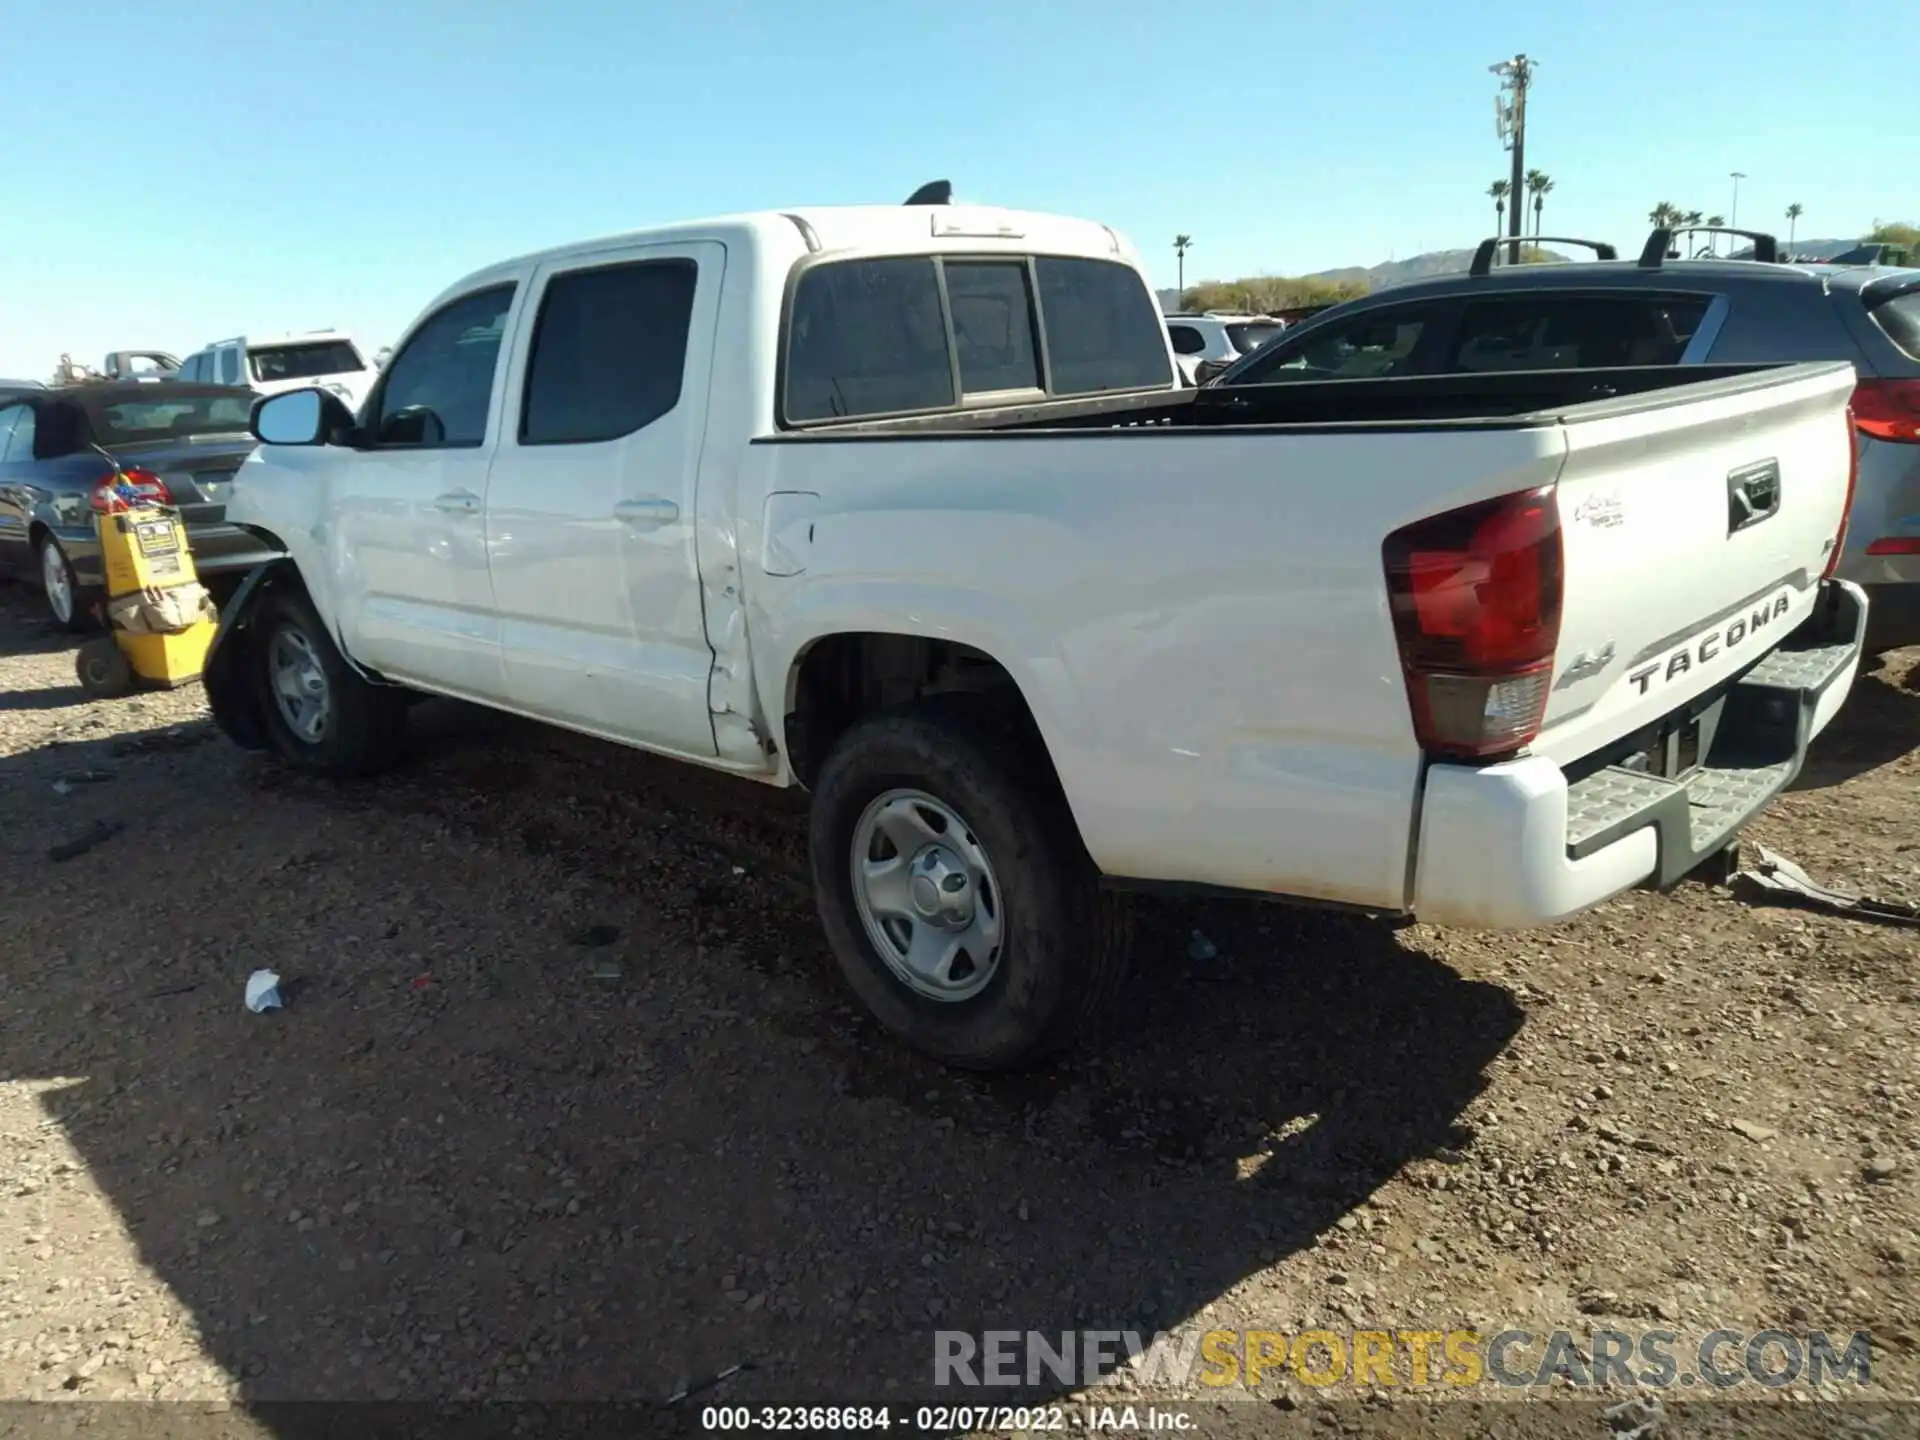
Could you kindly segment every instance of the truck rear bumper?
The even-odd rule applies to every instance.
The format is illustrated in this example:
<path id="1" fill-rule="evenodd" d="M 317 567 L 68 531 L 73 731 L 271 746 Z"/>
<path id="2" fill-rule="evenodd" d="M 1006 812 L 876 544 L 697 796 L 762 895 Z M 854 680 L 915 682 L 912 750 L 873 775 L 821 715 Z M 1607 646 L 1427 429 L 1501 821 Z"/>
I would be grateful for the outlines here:
<path id="1" fill-rule="evenodd" d="M 1699 764 L 1674 780 L 1623 764 L 1606 764 L 1574 775 L 1542 756 L 1481 767 L 1432 765 L 1426 776 L 1416 856 L 1413 911 L 1421 921 L 1486 928 L 1525 928 L 1567 918 L 1637 884 L 1668 888 L 1722 848 L 1798 774 L 1811 741 L 1828 725 L 1850 691 L 1863 650 L 1869 607 L 1864 591 L 1850 582 L 1830 581 L 1811 618 L 1737 680 L 1699 720 Z"/>

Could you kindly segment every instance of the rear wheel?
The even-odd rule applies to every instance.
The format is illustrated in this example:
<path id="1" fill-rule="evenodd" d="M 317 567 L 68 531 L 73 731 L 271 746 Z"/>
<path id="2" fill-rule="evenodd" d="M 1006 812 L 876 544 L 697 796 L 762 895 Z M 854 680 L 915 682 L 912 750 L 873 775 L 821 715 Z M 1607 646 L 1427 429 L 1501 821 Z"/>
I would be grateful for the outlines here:
<path id="1" fill-rule="evenodd" d="M 309 601 L 302 595 L 284 592 L 268 599 L 251 649 L 267 728 L 278 752 L 296 766 L 315 773 L 338 777 L 366 775 L 391 764 L 404 743 L 406 706 L 403 692 L 368 682 L 347 665 Z"/>
<path id="2" fill-rule="evenodd" d="M 930 1057 L 967 1069 L 1002 1070 L 1030 1063 L 1074 1041 L 1098 1018 L 1119 988 L 1131 957 L 1130 912 L 1123 898 L 1103 892 L 1052 777 L 1029 740 L 983 725 L 977 715 L 946 706 L 927 706 L 863 721 L 841 737 L 822 768 L 814 792 L 810 843 L 818 907 L 835 955 L 855 993 L 888 1030 Z"/>
<path id="3" fill-rule="evenodd" d="M 96 628 L 88 604 L 71 564 L 56 538 L 45 534 L 39 543 L 39 568 L 49 612 L 58 626 L 71 633 L 84 633 Z"/>

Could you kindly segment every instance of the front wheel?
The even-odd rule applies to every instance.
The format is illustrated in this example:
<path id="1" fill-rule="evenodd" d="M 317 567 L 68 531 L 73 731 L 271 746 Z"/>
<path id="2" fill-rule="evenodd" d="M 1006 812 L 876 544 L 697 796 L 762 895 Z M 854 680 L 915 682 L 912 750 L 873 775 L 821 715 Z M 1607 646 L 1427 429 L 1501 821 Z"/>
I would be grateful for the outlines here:
<path id="1" fill-rule="evenodd" d="M 283 593 L 269 598 L 252 641 L 252 655 L 267 731 L 279 753 L 301 769 L 334 777 L 362 776 L 386 767 L 396 758 L 404 743 L 406 707 L 403 692 L 368 682 L 346 663 L 311 603 L 301 594 Z"/>
<path id="2" fill-rule="evenodd" d="M 817 902 L 830 944 L 853 990 L 881 1023 L 910 1046 L 948 1064 L 978 1070 L 1005 1070 L 1032 1062 L 1069 1044 L 1095 1020 L 1117 992 L 1131 957 L 1130 912 L 1123 899 L 1103 892 L 1052 777 L 1035 754 L 1038 740 L 997 730 L 960 711 L 930 706 L 869 719 L 839 738 L 814 787 L 810 841 Z"/>

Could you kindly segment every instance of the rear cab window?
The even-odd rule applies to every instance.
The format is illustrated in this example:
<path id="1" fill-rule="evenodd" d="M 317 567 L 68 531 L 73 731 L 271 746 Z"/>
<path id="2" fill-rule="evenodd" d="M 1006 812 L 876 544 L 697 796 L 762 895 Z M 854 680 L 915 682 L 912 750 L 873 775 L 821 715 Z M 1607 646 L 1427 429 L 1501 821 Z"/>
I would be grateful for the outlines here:
<path id="1" fill-rule="evenodd" d="M 367 367 L 356 347 L 349 341 L 337 339 L 251 346 L 247 352 L 253 382 L 271 383 L 362 371 Z"/>
<path id="2" fill-rule="evenodd" d="M 251 396 L 222 391 L 167 390 L 150 397 L 89 405 L 89 417 L 94 437 L 103 445 L 125 445 L 165 439 L 205 435 L 246 434 L 251 412 Z"/>
<path id="3" fill-rule="evenodd" d="M 1174 381 L 1167 334 L 1157 304 L 1136 270 L 1112 261 L 1064 257 L 940 255 L 821 261 L 800 271 L 789 308 L 782 421 L 789 424 L 913 414 L 1021 399 L 1063 398 L 1134 389 L 1171 388 Z"/>
<path id="4" fill-rule="evenodd" d="M 1251 323 L 1227 325 L 1226 329 L 1228 338 L 1237 352 L 1247 354 L 1283 334 L 1285 328 L 1279 325 Z"/>

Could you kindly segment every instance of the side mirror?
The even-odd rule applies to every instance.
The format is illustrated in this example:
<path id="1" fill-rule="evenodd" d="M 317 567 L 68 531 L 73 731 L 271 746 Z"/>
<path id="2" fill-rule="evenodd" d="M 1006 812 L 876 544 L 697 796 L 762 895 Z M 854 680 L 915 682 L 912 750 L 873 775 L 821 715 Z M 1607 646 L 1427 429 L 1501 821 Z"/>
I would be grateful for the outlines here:
<path id="1" fill-rule="evenodd" d="M 255 438 L 266 444 L 301 446 L 325 444 L 335 435 L 354 426 L 353 416 L 338 396 L 318 389 L 304 389 L 267 397 L 255 403 L 251 413 L 249 429 Z"/>
<path id="2" fill-rule="evenodd" d="M 1221 360 L 1204 360 L 1196 368 L 1195 383 L 1200 386 L 1204 386 L 1228 369 L 1232 362 Z"/>

